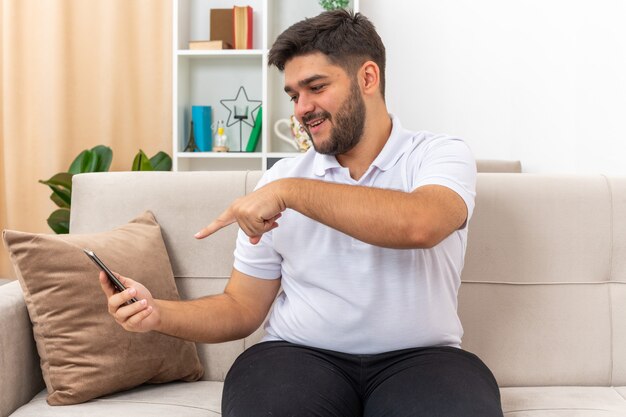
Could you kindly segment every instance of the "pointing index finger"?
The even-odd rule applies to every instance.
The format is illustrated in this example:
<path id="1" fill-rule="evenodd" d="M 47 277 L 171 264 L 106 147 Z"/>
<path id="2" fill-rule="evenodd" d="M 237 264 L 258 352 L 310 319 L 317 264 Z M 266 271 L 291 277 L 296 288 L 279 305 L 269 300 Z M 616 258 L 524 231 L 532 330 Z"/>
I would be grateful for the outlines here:
<path id="1" fill-rule="evenodd" d="M 235 222 L 236 218 L 230 214 L 230 210 L 227 210 L 210 224 L 206 227 L 202 229 L 194 235 L 195 238 L 200 239 L 207 237 L 221 229 Z"/>

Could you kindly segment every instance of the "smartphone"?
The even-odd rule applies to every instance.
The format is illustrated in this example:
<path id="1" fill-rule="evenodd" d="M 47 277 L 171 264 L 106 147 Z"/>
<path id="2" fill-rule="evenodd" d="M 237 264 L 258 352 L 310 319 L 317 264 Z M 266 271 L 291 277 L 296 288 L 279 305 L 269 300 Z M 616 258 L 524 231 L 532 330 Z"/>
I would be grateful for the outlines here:
<path id="1" fill-rule="evenodd" d="M 111 271 L 98 257 L 94 252 L 88 249 L 83 249 L 84 253 L 106 274 L 109 280 L 118 292 L 123 292 L 126 288 L 117 278 Z M 134 297 L 125 304 L 129 304 L 139 301 Z"/>

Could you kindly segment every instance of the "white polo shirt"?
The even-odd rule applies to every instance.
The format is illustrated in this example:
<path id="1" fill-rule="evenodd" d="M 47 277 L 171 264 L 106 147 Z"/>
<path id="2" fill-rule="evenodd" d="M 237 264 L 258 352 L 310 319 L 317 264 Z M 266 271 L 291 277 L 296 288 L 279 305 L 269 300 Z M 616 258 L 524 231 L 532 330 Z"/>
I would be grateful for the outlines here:
<path id="1" fill-rule="evenodd" d="M 463 330 L 457 314 L 457 297 L 467 238 L 467 227 L 456 231 L 432 249 L 387 249 L 365 243 L 313 220 L 288 208 L 278 221 L 279 227 L 264 235 L 258 245 L 251 245 L 247 237 L 240 229 L 236 246 L 234 267 L 245 274 L 264 279 L 282 279 L 282 291 L 275 302 L 266 327 L 267 334 L 263 340 L 283 340 L 298 344 L 354 354 L 372 354 L 413 347 L 436 346 L 460 346 Z M 298 177 L 411 192 L 417 188 L 429 184 L 443 185 L 453 190 L 464 199 L 470 217 L 474 207 L 476 170 L 474 158 L 465 142 L 457 138 L 425 132 L 412 132 L 402 129 L 398 119 L 392 116 L 393 126 L 388 142 L 364 175 L 357 182 L 350 177 L 348 169 L 341 167 L 334 156 L 317 154 L 313 149 L 300 156 L 281 160 L 265 173 L 257 188 L 279 178 Z"/>

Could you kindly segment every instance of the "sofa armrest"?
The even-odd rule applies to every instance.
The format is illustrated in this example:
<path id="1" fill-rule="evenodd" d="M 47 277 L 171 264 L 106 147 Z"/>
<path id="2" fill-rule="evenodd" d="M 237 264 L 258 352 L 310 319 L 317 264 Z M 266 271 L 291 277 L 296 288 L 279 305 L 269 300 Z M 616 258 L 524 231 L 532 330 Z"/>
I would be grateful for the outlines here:
<path id="1" fill-rule="evenodd" d="M 34 395 L 44 388 L 36 347 L 33 337 L 32 327 L 19 282 L 15 281 L 10 283 L 0 286 L 0 417 L 5 417 L 9 415 L 15 410 L 32 399 Z"/>

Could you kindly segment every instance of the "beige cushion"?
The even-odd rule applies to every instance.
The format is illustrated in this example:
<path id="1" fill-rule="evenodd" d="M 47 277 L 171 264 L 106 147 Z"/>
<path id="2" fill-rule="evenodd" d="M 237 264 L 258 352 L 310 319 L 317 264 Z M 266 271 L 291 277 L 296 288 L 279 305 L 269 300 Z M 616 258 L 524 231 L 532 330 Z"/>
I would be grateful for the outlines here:
<path id="1" fill-rule="evenodd" d="M 174 383 L 163 386 L 143 386 L 134 390 L 108 396 L 70 407 L 51 407 L 45 403 L 45 392 L 39 395 L 15 412 L 11 417 L 77 417 L 87 415 L 91 417 L 105 417 L 123 415 L 149 417 L 174 416 L 180 417 L 219 416 L 223 383 L 202 381 L 191 384 Z M 503 410 L 506 417 L 622 417 L 626 415 L 626 387 L 522 387 L 518 388 L 502 388 L 501 393 Z"/>
<path id="2" fill-rule="evenodd" d="M 478 174 L 475 210 L 469 225 L 468 244 L 462 280 L 518 283 L 587 282 L 604 282 L 609 276 L 611 263 L 612 229 L 611 196 L 605 180 L 602 176 L 549 176 L 529 174 Z"/>
<path id="3" fill-rule="evenodd" d="M 506 417 L 626 417 L 626 399 L 619 393 L 625 388 L 601 387 L 579 387 L 559 386 L 557 387 L 531 387 L 505 388 L 501 389 L 501 394 L 503 410 Z"/>
<path id="4" fill-rule="evenodd" d="M 215 417 L 221 415 L 221 398 L 223 382 L 198 381 L 193 383 L 171 383 L 163 385 L 145 385 L 130 391 L 115 394 L 68 407 L 52 407 L 45 403 L 45 392 L 40 393 L 31 401 L 17 410 L 10 417 L 115 417 L 119 416 L 164 417 Z"/>
<path id="5" fill-rule="evenodd" d="M 55 405 L 80 403 L 95 397 L 130 388 L 146 382 L 158 383 L 181 379 L 189 381 L 199 379 L 203 372 L 194 344 L 155 333 L 137 334 L 124 331 L 108 314 L 105 297 L 98 282 L 98 269 L 83 252 L 81 248 L 91 248 L 113 271 L 132 277 L 146 285 L 158 299 L 179 299 L 159 226 L 151 212 L 146 212 L 128 224 L 110 231 L 95 234 L 45 235 L 11 231 L 5 231 L 3 235 L 24 294 L 33 329 L 48 394 L 48 403 Z"/>
<path id="6" fill-rule="evenodd" d="M 626 183 L 624 178 L 606 178 L 599 175 L 478 174 L 476 208 L 469 226 L 468 245 L 459 298 L 459 314 L 464 328 L 463 347 L 477 354 L 489 365 L 501 386 L 577 385 L 622 386 L 626 384 L 626 290 Z"/>
<path id="7" fill-rule="evenodd" d="M 195 239 L 194 234 L 212 221 L 228 207 L 230 203 L 246 193 L 248 183 L 254 185 L 258 180 L 258 174 L 244 172 L 122 172 L 81 174 L 73 177 L 72 208 L 70 227 L 71 233 L 91 233 L 107 230 L 119 224 L 119 219 L 128 219 L 137 214 L 138 210 L 151 210 L 159 220 L 175 277 L 229 277 L 233 266 L 233 255 L 238 227 L 233 224 L 202 240 Z M 123 195 L 123 202 L 118 201 Z"/>
<path id="8" fill-rule="evenodd" d="M 569 385 L 609 385 L 611 381 L 611 311 L 608 299 L 612 287 L 608 284 L 536 284 L 480 283 L 464 282 L 459 293 L 459 312 L 465 332 L 462 347 L 479 355 L 493 372 L 500 386 Z"/>

